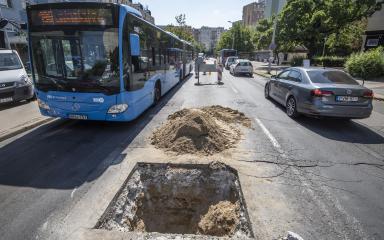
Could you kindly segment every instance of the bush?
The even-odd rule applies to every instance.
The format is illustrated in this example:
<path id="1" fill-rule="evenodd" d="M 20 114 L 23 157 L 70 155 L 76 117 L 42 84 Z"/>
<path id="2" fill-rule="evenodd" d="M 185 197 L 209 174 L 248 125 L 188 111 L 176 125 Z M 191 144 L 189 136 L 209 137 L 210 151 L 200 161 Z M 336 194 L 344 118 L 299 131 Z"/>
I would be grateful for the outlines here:
<path id="1" fill-rule="evenodd" d="M 314 57 L 312 60 L 313 65 L 318 65 L 326 67 L 343 67 L 345 64 L 347 59 L 343 57 L 335 56 L 325 56 L 323 57 Z"/>
<path id="2" fill-rule="evenodd" d="M 303 66 L 303 60 L 306 58 L 302 57 L 293 57 L 290 63 L 291 66 Z"/>
<path id="3" fill-rule="evenodd" d="M 345 66 L 347 70 L 352 76 L 359 77 L 367 79 L 375 78 L 384 76 L 384 47 L 380 47 L 366 52 L 352 54 L 348 59 Z"/>

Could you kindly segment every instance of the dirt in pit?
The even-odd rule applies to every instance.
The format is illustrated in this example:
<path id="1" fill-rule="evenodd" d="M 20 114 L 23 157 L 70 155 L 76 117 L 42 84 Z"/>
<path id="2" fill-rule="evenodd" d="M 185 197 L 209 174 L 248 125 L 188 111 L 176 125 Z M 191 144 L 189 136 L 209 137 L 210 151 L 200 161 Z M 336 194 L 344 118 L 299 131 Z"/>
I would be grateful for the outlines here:
<path id="1" fill-rule="evenodd" d="M 216 236 L 239 236 L 249 237 L 253 235 L 248 219 L 238 177 L 236 171 L 222 163 L 213 163 L 209 165 L 194 165 L 144 164 L 138 166 L 106 212 L 96 227 L 109 230 L 144 232 L 155 232 L 169 234 L 190 234 Z"/>
<path id="2" fill-rule="evenodd" d="M 207 213 L 203 216 L 198 224 L 199 232 L 204 235 L 223 236 L 231 236 L 234 234 L 235 228 L 239 223 L 239 215 L 240 209 L 239 202 L 234 203 L 227 201 L 222 201 L 217 204 L 210 206 Z"/>
<path id="3" fill-rule="evenodd" d="M 151 140 L 152 144 L 158 148 L 173 152 L 177 154 L 193 154 L 210 155 L 221 152 L 225 150 L 233 147 L 237 144 L 241 137 L 241 129 L 237 126 L 242 125 L 246 127 L 251 127 L 251 120 L 242 113 L 236 110 L 216 105 L 202 108 L 184 109 L 169 116 L 167 122 L 153 133 Z"/>

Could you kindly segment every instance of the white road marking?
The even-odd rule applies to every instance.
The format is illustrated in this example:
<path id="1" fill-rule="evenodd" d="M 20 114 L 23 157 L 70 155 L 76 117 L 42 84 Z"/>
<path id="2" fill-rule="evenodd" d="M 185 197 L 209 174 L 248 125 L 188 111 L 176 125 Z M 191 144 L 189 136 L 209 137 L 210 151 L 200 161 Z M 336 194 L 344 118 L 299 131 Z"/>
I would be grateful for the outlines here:
<path id="1" fill-rule="evenodd" d="M 71 198 L 75 197 L 74 196 L 75 191 L 76 193 L 77 188 L 76 186 L 71 193 Z"/>
<path id="2" fill-rule="evenodd" d="M 239 92 L 231 85 L 232 90 L 237 94 Z"/>
<path id="3" fill-rule="evenodd" d="M 275 149 L 279 151 L 280 154 L 281 152 L 281 147 L 279 143 L 276 139 L 258 118 L 255 118 L 256 122 L 260 127 L 264 133 L 268 138 L 272 144 L 275 148 Z"/>
<path id="4" fill-rule="evenodd" d="M 338 199 L 324 186 L 318 186 L 323 191 L 325 199 L 320 199 L 317 194 L 313 191 L 307 181 L 299 170 L 295 168 L 291 168 L 297 177 L 298 176 L 304 186 L 306 186 L 306 190 L 311 196 L 313 200 L 317 202 L 318 206 L 324 214 L 332 218 L 332 214 L 329 212 L 329 208 L 326 206 L 325 201 L 333 202 L 331 203 L 346 219 L 347 223 L 351 225 L 353 230 L 359 235 L 361 239 L 367 239 L 367 235 L 364 231 L 362 227 L 360 222 L 353 216 L 348 213 L 340 203 Z M 256 122 L 260 127 L 264 133 L 268 138 L 274 147 L 277 152 L 282 156 L 280 157 L 286 158 L 287 156 L 279 143 L 276 139 L 271 133 L 258 118 L 255 118 Z M 334 225 L 335 230 L 339 233 L 343 233 L 343 226 Z"/>

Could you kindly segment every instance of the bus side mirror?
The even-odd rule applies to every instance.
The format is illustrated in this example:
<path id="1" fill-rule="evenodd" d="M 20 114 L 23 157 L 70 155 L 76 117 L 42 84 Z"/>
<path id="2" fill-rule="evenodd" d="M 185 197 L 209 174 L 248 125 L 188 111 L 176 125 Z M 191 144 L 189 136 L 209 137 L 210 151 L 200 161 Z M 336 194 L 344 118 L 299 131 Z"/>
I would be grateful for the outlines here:
<path id="1" fill-rule="evenodd" d="M 140 38 L 138 34 L 130 34 L 130 42 L 131 52 L 131 56 L 140 56 Z"/>

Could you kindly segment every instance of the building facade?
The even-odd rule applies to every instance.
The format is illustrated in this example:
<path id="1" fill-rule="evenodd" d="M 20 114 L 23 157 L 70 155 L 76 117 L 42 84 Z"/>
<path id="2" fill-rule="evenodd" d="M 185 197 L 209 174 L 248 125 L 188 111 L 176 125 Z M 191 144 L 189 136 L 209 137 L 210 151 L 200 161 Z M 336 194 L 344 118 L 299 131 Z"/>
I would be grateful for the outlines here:
<path id="1" fill-rule="evenodd" d="M 245 26 L 256 26 L 259 20 L 264 18 L 265 3 L 264 1 L 260 1 L 258 2 L 254 2 L 244 6 L 243 9 L 243 17 L 242 21 Z"/>
<path id="2" fill-rule="evenodd" d="M 26 6 L 35 2 L 32 0 L 0 0 L 0 17 L 12 22 L 14 24 L 8 24 L 2 29 L 0 29 L 0 48 L 11 48 L 17 50 L 20 56 L 25 64 L 28 60 L 28 47 L 26 27 L 27 18 L 26 13 Z"/>
<path id="3" fill-rule="evenodd" d="M 368 25 L 364 35 L 363 36 L 363 43 L 362 50 L 366 51 L 367 50 L 381 46 L 384 46 L 384 7 L 382 2 L 381 4 L 381 9 L 375 12 L 372 16 L 368 18 Z"/>
<path id="4" fill-rule="evenodd" d="M 206 27 L 204 26 L 199 29 L 195 29 L 194 31 L 194 35 L 198 42 L 202 43 L 207 51 L 209 53 L 213 53 L 216 46 L 221 36 L 225 31 L 224 27 Z"/>
<path id="5" fill-rule="evenodd" d="M 264 17 L 266 18 L 270 18 L 275 15 L 278 15 L 283 9 L 287 2 L 287 0 L 265 0 L 265 6 Z"/>

